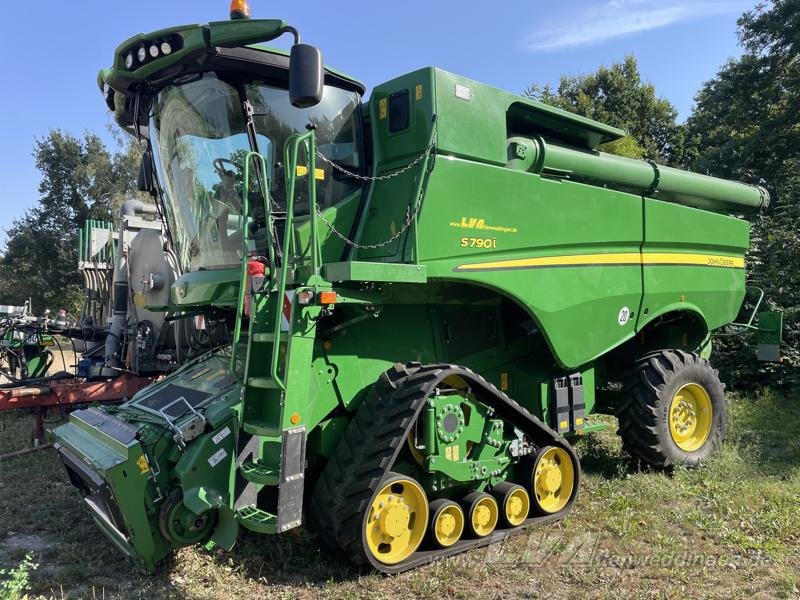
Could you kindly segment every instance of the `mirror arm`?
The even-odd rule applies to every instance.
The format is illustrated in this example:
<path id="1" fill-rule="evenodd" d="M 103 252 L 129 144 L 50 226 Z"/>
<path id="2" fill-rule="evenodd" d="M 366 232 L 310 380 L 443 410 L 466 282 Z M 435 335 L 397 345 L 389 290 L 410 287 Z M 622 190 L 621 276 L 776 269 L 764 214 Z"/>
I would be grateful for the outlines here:
<path id="1" fill-rule="evenodd" d="M 294 36 L 295 44 L 299 44 L 300 42 L 300 37 L 299 33 L 296 28 L 287 25 L 283 28 L 282 33 L 290 33 Z"/>

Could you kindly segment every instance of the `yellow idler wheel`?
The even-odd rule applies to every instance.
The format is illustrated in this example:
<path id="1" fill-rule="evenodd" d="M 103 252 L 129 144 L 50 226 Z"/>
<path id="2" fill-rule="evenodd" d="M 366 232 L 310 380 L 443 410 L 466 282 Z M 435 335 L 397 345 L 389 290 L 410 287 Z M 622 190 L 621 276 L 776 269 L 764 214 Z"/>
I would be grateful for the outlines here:
<path id="1" fill-rule="evenodd" d="M 430 522 L 429 535 L 434 545 L 440 548 L 446 548 L 451 546 L 460 539 L 464 531 L 465 521 L 464 513 L 460 505 L 451 500 L 445 499 L 440 499 L 430 503 Z"/>
<path id="2" fill-rule="evenodd" d="M 697 383 L 688 383 L 679 388 L 672 398 L 669 409 L 668 419 L 670 435 L 677 446 L 685 452 L 693 452 L 699 449 L 707 440 L 712 430 L 713 416 L 712 402 L 709 394 L 703 386 Z"/>
<path id="3" fill-rule="evenodd" d="M 468 531 L 473 537 L 480 538 L 485 537 L 492 533 L 497 526 L 499 515 L 499 509 L 498 504 L 494 497 L 489 494 L 481 492 L 472 492 L 463 499 L 462 504 L 466 513 L 466 519 Z"/>
<path id="4" fill-rule="evenodd" d="M 502 482 L 493 488 L 492 493 L 500 507 L 500 515 L 502 524 L 507 527 L 516 527 L 524 523 L 528 516 L 530 509 L 530 497 L 525 488 L 519 485 L 508 482 Z"/>
<path id="5" fill-rule="evenodd" d="M 534 505 L 539 512 L 546 514 L 555 513 L 565 508 L 571 498 L 575 484 L 575 466 L 569 453 L 561 448 L 547 445 L 539 450 L 534 461 L 531 485 Z"/>
<path id="6" fill-rule="evenodd" d="M 378 561 L 388 565 L 400 563 L 416 551 L 425 536 L 428 520 L 428 504 L 425 492 L 416 480 L 405 475 L 390 473 L 373 499 L 363 525 L 365 544 L 368 550 Z"/>

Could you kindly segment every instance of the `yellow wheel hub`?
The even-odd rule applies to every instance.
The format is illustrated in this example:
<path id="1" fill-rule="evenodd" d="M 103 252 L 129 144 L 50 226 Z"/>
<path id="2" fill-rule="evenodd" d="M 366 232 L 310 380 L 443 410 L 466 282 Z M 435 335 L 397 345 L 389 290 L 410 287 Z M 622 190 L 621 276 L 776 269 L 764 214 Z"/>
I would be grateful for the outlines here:
<path id="1" fill-rule="evenodd" d="M 479 499 L 473 506 L 471 512 L 471 520 L 472 528 L 477 536 L 482 537 L 490 534 L 495 528 L 497 524 L 499 515 L 498 506 L 495 499 L 487 495 Z"/>
<path id="2" fill-rule="evenodd" d="M 455 503 L 444 506 L 436 517 L 433 525 L 436 542 L 443 547 L 448 547 L 455 543 L 462 536 L 464 525 L 464 517 L 462 509 Z"/>
<path id="3" fill-rule="evenodd" d="M 562 480 L 562 474 L 558 467 L 553 465 L 545 465 L 541 471 L 540 482 L 540 486 L 543 491 L 549 494 L 555 493 L 561 486 Z"/>
<path id="4" fill-rule="evenodd" d="M 387 482 L 374 498 L 364 524 L 367 547 L 377 560 L 386 564 L 396 564 L 410 556 L 419 546 L 424 536 L 428 519 L 428 506 L 425 493 L 416 481 L 403 477 L 397 477 Z"/>
<path id="5" fill-rule="evenodd" d="M 440 535 L 445 538 L 451 535 L 455 531 L 456 527 L 456 520 L 452 515 L 448 514 L 443 514 L 437 521 L 437 535 Z"/>
<path id="6" fill-rule="evenodd" d="M 391 538 L 397 538 L 401 536 L 409 530 L 409 526 L 410 517 L 408 505 L 403 503 L 396 503 L 390 505 L 383 511 L 379 513 L 380 528 L 382 533 Z"/>
<path id="7" fill-rule="evenodd" d="M 710 396 L 702 385 L 694 383 L 690 383 L 681 387 L 676 393 L 671 401 L 668 415 L 670 435 L 677 446 L 685 452 L 693 452 L 699 449 L 706 441 L 711 433 L 713 418 L 713 411 Z"/>
<path id="8" fill-rule="evenodd" d="M 532 486 L 536 504 L 544 513 L 554 513 L 563 509 L 567 504 L 573 492 L 575 471 L 573 463 L 569 454 L 561 448 L 551 447 L 546 450 L 539 456 L 534 470 Z"/>
<path id="9" fill-rule="evenodd" d="M 505 506 L 505 516 L 508 523 L 512 526 L 517 526 L 523 523 L 527 517 L 530 509 L 530 499 L 528 494 L 523 488 L 519 487 L 513 490 L 506 499 Z"/>

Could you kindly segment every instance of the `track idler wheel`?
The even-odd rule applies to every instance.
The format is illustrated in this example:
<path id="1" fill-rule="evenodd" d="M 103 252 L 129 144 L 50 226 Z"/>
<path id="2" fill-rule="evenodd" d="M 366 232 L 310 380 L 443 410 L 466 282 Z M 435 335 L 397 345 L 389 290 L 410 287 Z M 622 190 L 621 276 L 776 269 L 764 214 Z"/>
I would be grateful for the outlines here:
<path id="1" fill-rule="evenodd" d="M 481 492 L 472 492 L 466 496 L 462 502 L 464 508 L 467 516 L 467 527 L 469 532 L 473 537 L 478 538 L 486 537 L 493 532 L 497 525 L 499 517 L 499 507 L 497 502 L 494 497 L 487 493 Z"/>
<path id="2" fill-rule="evenodd" d="M 430 526 L 429 533 L 431 540 L 436 547 L 441 548 L 446 548 L 451 546 L 460 539 L 463 533 L 465 525 L 465 519 L 464 512 L 460 505 L 451 500 L 445 499 L 440 499 L 430 503 Z"/>
<path id="3" fill-rule="evenodd" d="M 425 536 L 428 523 L 428 504 L 426 494 L 418 482 L 409 476 L 390 472 L 370 502 L 370 507 L 364 519 L 363 532 L 366 549 L 379 561 L 388 565 L 396 564 L 403 561 L 416 551 Z"/>
<path id="4" fill-rule="evenodd" d="M 500 519 L 503 525 L 507 527 L 516 527 L 524 523 L 527 518 L 530 511 L 530 497 L 525 488 L 519 485 L 508 482 L 502 482 L 493 488 L 492 493 L 499 505 L 500 509 Z"/>
<path id="5" fill-rule="evenodd" d="M 558 512 L 565 508 L 569 502 L 575 489 L 577 470 L 570 454 L 564 449 L 553 446 L 545 446 L 538 451 L 534 459 L 531 478 L 531 485 L 532 497 L 535 509 L 541 514 L 550 514 Z"/>

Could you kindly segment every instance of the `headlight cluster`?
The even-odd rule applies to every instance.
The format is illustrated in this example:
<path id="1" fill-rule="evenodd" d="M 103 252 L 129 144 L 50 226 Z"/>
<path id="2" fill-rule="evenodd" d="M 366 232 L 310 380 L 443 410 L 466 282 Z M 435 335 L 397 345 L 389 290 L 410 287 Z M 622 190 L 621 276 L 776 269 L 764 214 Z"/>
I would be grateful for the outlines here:
<path id="1" fill-rule="evenodd" d="M 169 55 L 179 49 L 182 41 L 179 37 L 174 36 L 167 39 L 154 40 L 140 43 L 126 51 L 124 55 L 124 64 L 126 69 L 130 71 L 138 68 L 149 62 Z"/>

